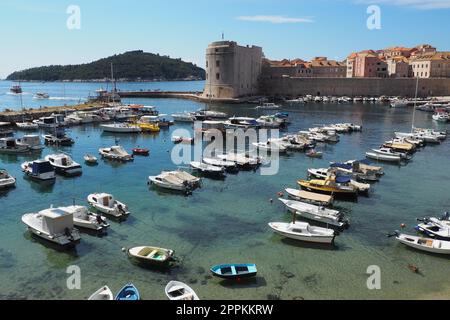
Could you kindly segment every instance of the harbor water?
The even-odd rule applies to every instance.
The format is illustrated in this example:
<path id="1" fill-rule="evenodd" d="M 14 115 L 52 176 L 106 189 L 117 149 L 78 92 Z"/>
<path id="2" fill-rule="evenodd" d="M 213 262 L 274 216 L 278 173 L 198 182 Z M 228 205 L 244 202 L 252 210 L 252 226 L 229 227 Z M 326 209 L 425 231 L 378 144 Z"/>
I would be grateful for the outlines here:
<path id="1" fill-rule="evenodd" d="M 310 159 L 303 153 L 291 153 L 280 157 L 280 172 L 272 176 L 261 176 L 258 171 L 228 175 L 224 181 L 205 179 L 201 188 L 188 197 L 159 191 L 146 185 L 148 176 L 158 174 L 163 170 L 177 168 L 171 163 L 172 131 L 181 128 L 191 129 L 191 124 L 178 124 L 157 134 L 117 135 L 103 133 L 99 125 L 88 125 L 69 128 L 68 132 L 76 141 L 73 147 L 59 149 L 48 147 L 40 154 L 32 156 L 0 155 L 0 166 L 17 178 L 17 188 L 0 193 L 0 283 L 0 299 L 84 299 L 106 283 L 115 293 L 130 280 L 139 288 L 143 299 L 165 299 L 164 287 L 171 279 L 188 283 L 202 299 L 414 299 L 424 297 L 448 297 L 450 265 L 448 258 L 414 251 L 385 236 L 406 223 L 406 231 L 412 232 L 418 217 L 441 215 L 450 209 L 450 175 L 449 166 L 450 142 L 424 148 L 406 166 L 383 164 L 386 173 L 379 183 L 373 184 L 370 197 L 360 197 L 358 202 L 337 202 L 336 206 L 350 221 L 350 227 L 337 237 L 335 247 L 309 245 L 285 240 L 271 232 L 267 224 L 273 221 L 287 221 L 291 218 L 277 198 L 277 193 L 288 187 L 297 188 L 296 180 L 307 176 L 307 169 L 327 167 L 329 162 L 364 158 L 365 152 L 391 138 L 394 131 L 411 131 L 412 108 L 391 109 L 388 105 L 373 103 L 309 103 L 305 105 L 285 105 L 283 111 L 289 112 L 292 123 L 286 132 L 294 132 L 322 124 L 349 122 L 363 125 L 363 132 L 342 135 L 339 144 L 319 145 L 317 149 L 324 152 L 324 159 Z M 106 191 L 128 205 L 131 212 L 130 218 L 123 223 L 112 222 L 108 234 L 103 238 L 82 233 L 82 242 L 72 251 L 60 251 L 30 236 L 21 220 L 23 213 L 35 212 L 54 206 L 87 205 L 87 194 Z M 137 157 L 133 163 L 119 164 L 100 160 L 97 167 L 83 166 L 83 175 L 76 178 L 58 178 L 54 186 L 46 187 L 25 179 L 20 169 L 21 163 L 61 151 L 66 152 L 81 164 L 86 153 L 98 154 L 98 148 L 114 145 L 116 138 L 130 152 L 135 146 L 151 149 L 150 157 Z M 131 263 L 121 248 L 148 245 L 174 249 L 179 261 L 175 267 L 165 272 L 145 269 Z M 257 263 L 258 275 L 255 280 L 228 283 L 210 276 L 209 267 L 223 263 Z M 206 106 L 202 103 L 172 99 L 126 99 L 123 103 L 137 103 L 156 106 L 163 114 L 197 110 Z M 120 89 L 202 90 L 203 82 L 119 84 Z M 255 109 L 255 105 L 236 105 L 212 104 L 206 107 L 232 115 L 256 117 L 270 112 Z M 98 88 L 98 84 L 67 83 L 61 97 L 83 98 Z M 62 83 L 22 83 L 25 92 L 44 91 L 55 97 Z M 67 268 L 74 265 L 81 269 L 81 290 L 67 289 Z M 7 93 L 11 83 L 0 82 L 0 108 L 14 108 L 18 98 Z M 368 290 L 368 266 L 379 266 L 381 271 L 381 290 Z M 416 126 L 444 130 L 447 126 L 434 124 L 429 113 L 416 112 Z M 61 101 L 38 101 L 41 105 L 59 105 Z M 37 102 L 24 98 L 24 105 L 35 107 Z M 421 272 L 415 274 L 409 270 L 408 265 L 416 265 Z M 25 134 L 19 131 L 15 137 Z"/>

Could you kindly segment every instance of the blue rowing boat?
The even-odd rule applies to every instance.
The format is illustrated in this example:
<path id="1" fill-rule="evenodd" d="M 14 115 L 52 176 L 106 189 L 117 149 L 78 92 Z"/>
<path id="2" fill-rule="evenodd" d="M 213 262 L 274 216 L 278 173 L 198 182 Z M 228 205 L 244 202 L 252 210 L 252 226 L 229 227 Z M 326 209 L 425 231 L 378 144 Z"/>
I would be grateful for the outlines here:
<path id="1" fill-rule="evenodd" d="M 256 264 L 224 264 L 222 265 L 218 265 L 211 268 L 210 271 L 216 276 L 225 279 L 233 279 L 248 278 L 256 276 L 257 270 Z"/>
<path id="2" fill-rule="evenodd" d="M 115 298 L 115 300 L 125 300 L 131 301 L 140 300 L 140 295 L 138 290 L 136 286 L 131 283 L 125 285 L 118 293 Z"/>

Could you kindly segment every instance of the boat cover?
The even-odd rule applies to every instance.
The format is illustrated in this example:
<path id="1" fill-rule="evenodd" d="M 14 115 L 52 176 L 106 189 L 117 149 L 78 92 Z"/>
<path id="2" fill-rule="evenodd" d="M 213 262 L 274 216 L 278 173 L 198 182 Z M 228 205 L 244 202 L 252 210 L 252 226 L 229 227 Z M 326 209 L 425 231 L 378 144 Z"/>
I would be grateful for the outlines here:
<path id="1" fill-rule="evenodd" d="M 349 165 L 342 163 L 333 163 L 335 164 L 331 164 L 330 167 L 335 168 L 341 168 L 347 170 L 351 170 L 354 168 L 350 165 Z"/>
<path id="2" fill-rule="evenodd" d="M 351 177 L 347 176 L 337 176 L 336 178 L 336 182 L 339 183 L 347 183 L 351 182 Z"/>

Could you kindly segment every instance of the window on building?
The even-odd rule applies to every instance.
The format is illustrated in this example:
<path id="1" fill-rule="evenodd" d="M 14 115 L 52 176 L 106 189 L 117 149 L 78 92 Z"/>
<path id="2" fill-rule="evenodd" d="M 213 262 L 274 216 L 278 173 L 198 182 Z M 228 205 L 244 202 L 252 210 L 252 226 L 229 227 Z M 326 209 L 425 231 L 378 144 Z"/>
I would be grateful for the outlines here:
<path id="1" fill-rule="evenodd" d="M 206 79 L 207 81 L 209 76 L 208 73 L 206 73 Z"/>
<path id="2" fill-rule="evenodd" d="M 219 80 L 220 78 L 220 73 L 216 73 L 216 80 Z"/>
<path id="3" fill-rule="evenodd" d="M 206 68 L 208 68 L 208 61 L 206 61 Z"/>
<path id="4" fill-rule="evenodd" d="M 218 60 L 216 60 L 216 67 L 220 67 L 220 61 Z"/>

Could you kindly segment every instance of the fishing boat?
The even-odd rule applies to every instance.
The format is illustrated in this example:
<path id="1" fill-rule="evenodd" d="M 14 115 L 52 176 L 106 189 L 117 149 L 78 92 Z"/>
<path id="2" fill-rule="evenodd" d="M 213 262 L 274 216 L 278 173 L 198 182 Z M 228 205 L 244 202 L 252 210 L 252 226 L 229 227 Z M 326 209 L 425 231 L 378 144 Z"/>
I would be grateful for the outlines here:
<path id="1" fill-rule="evenodd" d="M 238 279 L 254 277 L 257 275 L 257 269 L 256 264 L 225 264 L 213 266 L 210 270 L 214 276 L 224 279 Z"/>
<path id="2" fill-rule="evenodd" d="M 8 154 L 20 154 L 29 152 L 31 150 L 29 146 L 25 144 L 19 142 L 14 138 L 1 138 L 0 141 L 0 155 L 1 153 Z"/>
<path id="3" fill-rule="evenodd" d="M 293 199 L 298 201 L 305 202 L 321 206 L 330 206 L 332 205 L 334 200 L 332 196 L 320 194 L 319 193 L 311 192 L 300 190 L 288 188 L 284 190 L 287 192 L 289 198 Z"/>
<path id="4" fill-rule="evenodd" d="M 102 300 L 106 301 L 110 300 L 114 300 L 114 296 L 112 292 L 108 286 L 104 286 L 91 295 L 88 299 L 89 300 Z"/>
<path id="5" fill-rule="evenodd" d="M 76 176 L 82 174 L 82 169 L 81 165 L 74 161 L 69 155 L 63 154 L 55 154 L 51 155 L 45 156 L 45 160 L 50 162 L 50 163 L 54 168 L 57 174 L 60 174 L 68 176 Z"/>
<path id="6" fill-rule="evenodd" d="M 84 158 L 85 163 L 89 165 L 94 165 L 98 164 L 98 160 L 97 157 L 94 156 L 90 154 L 86 154 L 83 158 Z"/>
<path id="7" fill-rule="evenodd" d="M 309 150 L 306 154 L 308 157 L 313 158 L 321 158 L 323 157 L 323 153 L 321 152 L 317 152 L 316 150 L 313 149 Z"/>
<path id="8" fill-rule="evenodd" d="M 21 94 L 23 91 L 21 85 L 20 87 L 20 83 L 19 85 L 13 85 L 10 89 L 11 92 L 15 94 Z"/>
<path id="9" fill-rule="evenodd" d="M 335 238 L 335 234 L 334 230 L 309 225 L 308 223 L 301 222 L 297 222 L 287 223 L 277 222 L 273 222 L 269 223 L 269 226 L 274 232 L 287 238 L 306 242 L 319 243 L 329 244 L 333 243 Z"/>
<path id="10" fill-rule="evenodd" d="M 148 156 L 149 156 L 150 152 L 150 150 L 145 148 L 135 148 L 132 150 L 133 154 L 133 155 Z"/>
<path id="11" fill-rule="evenodd" d="M 289 211 L 301 217 L 306 219 L 311 220 L 338 227 L 342 227 L 346 225 L 346 221 L 343 221 L 342 216 L 340 212 L 336 210 L 328 209 L 322 206 L 318 206 L 298 201 L 288 200 L 282 199 L 278 199 L 287 207 Z"/>
<path id="12" fill-rule="evenodd" d="M 201 162 L 194 161 L 190 163 L 191 168 L 192 168 L 202 174 L 207 175 L 220 177 L 224 176 L 225 171 L 223 167 L 216 166 L 207 164 L 202 162 Z"/>
<path id="13" fill-rule="evenodd" d="M 65 124 L 64 116 L 60 115 L 54 115 L 46 117 L 42 117 L 36 120 L 33 120 L 33 123 L 37 124 L 39 127 L 49 129 L 53 129 L 62 126 L 66 125 Z"/>
<path id="14" fill-rule="evenodd" d="M 12 176 L 4 169 L 0 169 L 0 189 L 5 189 L 12 188 L 16 186 L 16 179 Z"/>
<path id="15" fill-rule="evenodd" d="M 416 219 L 422 223 L 417 225 L 415 229 L 420 232 L 431 238 L 441 240 L 450 241 L 450 225 L 436 218 Z"/>
<path id="16" fill-rule="evenodd" d="M 419 250 L 431 253 L 442 254 L 450 254 L 450 241 L 436 240 L 434 239 L 415 236 L 405 234 L 401 234 L 397 231 L 395 235 L 398 241 L 403 244 L 409 247 Z"/>
<path id="17" fill-rule="evenodd" d="M 50 97 L 48 93 L 41 92 L 37 92 L 34 96 L 34 99 L 42 100 L 46 99 L 50 99 L 48 98 Z"/>
<path id="18" fill-rule="evenodd" d="M 148 185 L 152 184 L 161 188 L 166 189 L 188 193 L 192 192 L 192 190 L 199 186 L 200 179 L 189 174 L 185 172 L 179 171 L 171 171 L 165 172 L 163 171 L 160 175 L 156 176 L 150 176 L 148 179 Z"/>
<path id="19" fill-rule="evenodd" d="M 299 180 L 298 183 L 302 189 L 308 191 L 321 193 L 326 194 L 333 195 L 337 197 L 347 197 L 356 198 L 358 194 L 358 189 L 350 185 L 347 186 L 336 183 L 336 179 L 333 177 L 329 177 L 324 180 L 312 180 L 308 181 L 304 180 Z"/>
<path id="20" fill-rule="evenodd" d="M 267 141 L 268 142 L 264 142 L 252 143 L 253 147 L 254 146 L 259 150 L 266 151 L 270 153 L 285 153 L 287 152 L 287 148 L 275 142 Z"/>
<path id="21" fill-rule="evenodd" d="M 263 104 L 256 107 L 256 109 L 267 110 L 273 110 L 282 108 L 280 106 L 275 104 L 276 103 L 263 103 Z"/>
<path id="22" fill-rule="evenodd" d="M 409 160 L 413 157 L 407 153 L 403 152 L 397 152 L 390 148 L 384 147 L 382 147 L 378 149 L 372 149 L 372 152 L 382 155 L 389 156 L 398 156 L 402 159 L 405 160 Z"/>
<path id="23" fill-rule="evenodd" d="M 134 284 L 130 283 L 129 283 L 123 287 L 117 294 L 114 300 L 131 301 L 136 301 L 141 300 L 140 294 L 137 288 Z"/>
<path id="24" fill-rule="evenodd" d="M 17 139 L 17 143 L 21 144 L 28 145 L 31 151 L 40 151 L 44 149 L 45 148 L 44 145 L 42 145 L 40 138 L 38 135 L 26 135 L 21 138 Z"/>
<path id="25" fill-rule="evenodd" d="M 21 122 L 16 122 L 16 125 L 18 129 L 23 130 L 31 131 L 36 130 L 39 128 L 39 125 L 30 121 L 25 121 Z"/>
<path id="26" fill-rule="evenodd" d="M 128 162 L 129 161 L 133 161 L 134 159 L 133 155 L 132 155 L 125 151 L 125 149 L 121 146 L 116 146 L 118 145 L 107 148 L 101 148 L 99 149 L 99 153 L 102 157 L 103 158 L 111 160 L 122 161 Z"/>
<path id="27" fill-rule="evenodd" d="M 73 214 L 57 208 L 49 208 L 36 213 L 30 213 L 22 216 L 22 222 L 27 226 L 29 231 L 35 235 L 41 238 L 61 246 L 73 246 L 80 242 L 81 237 L 78 230 L 74 226 Z"/>
<path id="28" fill-rule="evenodd" d="M 102 213 L 117 218 L 121 218 L 126 217 L 130 215 L 128 208 L 125 204 L 116 200 L 113 195 L 105 193 L 96 193 L 88 195 L 87 200 L 90 205 L 97 210 Z"/>
<path id="29" fill-rule="evenodd" d="M 383 144 L 383 148 L 387 148 L 399 153 L 408 154 L 415 152 L 416 146 L 413 144 L 406 142 L 394 141 L 396 139 L 388 141 L 387 141 Z"/>
<path id="30" fill-rule="evenodd" d="M 211 158 L 205 157 L 201 160 L 206 164 L 218 167 L 222 167 L 223 168 L 227 171 L 235 171 L 238 169 L 236 163 L 232 161 L 220 160 L 222 159 L 216 158 Z"/>
<path id="31" fill-rule="evenodd" d="M 367 152 L 366 155 L 366 157 L 374 160 L 381 161 L 391 162 L 400 163 L 402 159 L 401 156 L 397 155 L 393 155 L 383 154 L 375 152 Z"/>
<path id="32" fill-rule="evenodd" d="M 113 124 L 106 124 L 100 125 L 104 132 L 121 133 L 138 133 L 142 132 L 142 130 L 139 126 L 131 124 L 125 123 L 115 123 Z"/>
<path id="33" fill-rule="evenodd" d="M 187 285 L 181 282 L 177 281 L 171 281 L 166 285 L 165 289 L 165 293 L 169 300 L 176 301 L 200 300 L 194 290 Z"/>
<path id="34" fill-rule="evenodd" d="M 26 176 L 34 180 L 39 181 L 55 181 L 56 177 L 55 173 L 55 169 L 49 161 L 43 160 L 36 160 L 31 162 L 26 162 L 21 165 L 22 170 Z"/>
<path id="35" fill-rule="evenodd" d="M 64 207 L 58 208 L 66 212 L 73 214 L 74 224 L 76 227 L 95 231 L 100 232 L 104 232 L 110 225 L 106 222 L 106 218 L 98 214 L 93 213 L 89 211 L 87 207 L 81 206 L 75 206 Z"/>
<path id="36" fill-rule="evenodd" d="M 167 266 L 169 262 L 173 259 L 174 251 L 172 250 L 162 248 L 147 246 L 142 246 L 138 247 L 135 247 L 127 250 L 129 257 L 133 258 L 142 263 L 158 266 Z"/>
<path id="37" fill-rule="evenodd" d="M 71 146 L 76 142 L 71 138 L 62 130 L 59 130 L 54 133 L 56 134 L 47 134 L 43 136 L 45 143 L 45 144 L 49 145 L 62 146 Z"/>

